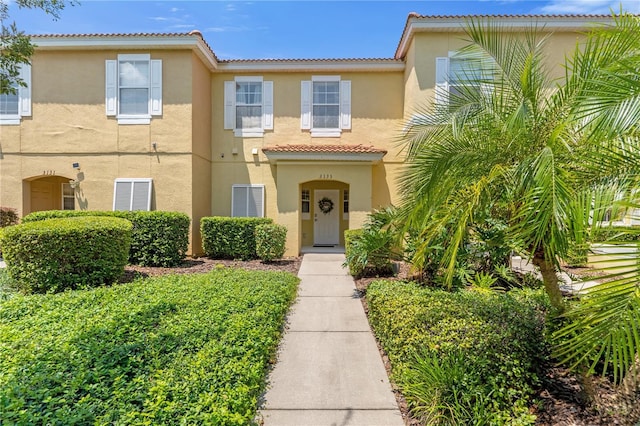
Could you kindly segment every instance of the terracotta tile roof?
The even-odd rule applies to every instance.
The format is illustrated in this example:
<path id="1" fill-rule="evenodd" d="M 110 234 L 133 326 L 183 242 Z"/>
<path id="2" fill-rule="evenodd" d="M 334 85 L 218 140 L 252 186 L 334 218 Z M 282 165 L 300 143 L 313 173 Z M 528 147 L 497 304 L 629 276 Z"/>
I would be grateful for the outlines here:
<path id="1" fill-rule="evenodd" d="M 374 146 L 365 146 L 361 144 L 357 145 L 332 145 L 326 144 L 310 145 L 294 145 L 289 144 L 285 145 L 268 146 L 263 148 L 263 152 L 277 152 L 300 153 L 334 153 L 339 154 L 343 153 L 350 154 L 386 154 L 388 150 L 372 147 Z"/>
<path id="2" fill-rule="evenodd" d="M 612 18 L 611 14 L 520 14 L 497 14 L 459 15 L 422 15 L 416 12 L 410 12 L 408 16 L 396 50 L 395 59 L 404 59 L 398 55 L 400 48 L 409 28 L 411 19 L 432 20 L 447 20 L 484 19 L 533 19 L 547 19 L 551 20 L 570 19 L 580 20 L 599 19 Z"/>
<path id="3" fill-rule="evenodd" d="M 265 58 L 263 59 L 236 59 L 220 60 L 219 63 L 257 63 L 276 62 L 280 63 L 285 62 L 341 62 L 345 61 L 352 62 L 377 62 L 381 61 L 388 62 L 401 62 L 394 58 L 294 58 L 290 59 L 286 58 Z"/>
<path id="4" fill-rule="evenodd" d="M 109 38 L 128 37 L 151 38 L 184 37 L 195 36 L 199 37 L 216 61 L 219 61 L 216 55 L 199 30 L 191 30 L 193 31 L 178 33 L 179 32 L 171 33 L 94 33 L 72 34 L 33 34 L 28 36 L 34 38 L 53 39 L 58 38 L 69 39 L 92 38 Z"/>

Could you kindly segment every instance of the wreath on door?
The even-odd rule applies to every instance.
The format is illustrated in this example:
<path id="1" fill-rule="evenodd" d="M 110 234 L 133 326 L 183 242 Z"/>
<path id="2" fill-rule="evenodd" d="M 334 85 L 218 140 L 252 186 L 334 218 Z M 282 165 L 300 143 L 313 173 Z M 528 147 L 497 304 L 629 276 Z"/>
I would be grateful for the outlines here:
<path id="1" fill-rule="evenodd" d="M 331 212 L 334 208 L 334 204 L 332 200 L 327 197 L 323 197 L 320 201 L 319 199 L 318 206 L 320 210 L 321 210 L 323 214 L 327 214 Z"/>

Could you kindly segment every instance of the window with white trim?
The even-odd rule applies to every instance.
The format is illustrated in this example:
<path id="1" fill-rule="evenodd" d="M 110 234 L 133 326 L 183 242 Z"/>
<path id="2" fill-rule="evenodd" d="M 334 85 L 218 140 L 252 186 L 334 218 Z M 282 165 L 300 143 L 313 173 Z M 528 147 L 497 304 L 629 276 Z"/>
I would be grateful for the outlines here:
<path id="1" fill-rule="evenodd" d="M 234 184 L 232 187 L 232 198 L 231 217 L 264 217 L 264 185 L 240 184 Z"/>
<path id="2" fill-rule="evenodd" d="M 14 93 L 4 94 L 0 94 L 0 125 L 19 125 L 22 117 L 31 116 L 31 64 L 21 64 L 19 67 L 19 73 L 18 77 L 22 80 L 25 86 L 21 86 L 16 83 L 13 85 Z"/>
<path id="3" fill-rule="evenodd" d="M 114 188 L 113 211 L 132 211 L 139 210 L 148 211 L 151 209 L 152 183 L 152 178 L 117 178 L 114 183 Z"/>
<path id="4" fill-rule="evenodd" d="M 152 116 L 162 116 L 162 60 L 152 60 L 149 54 L 120 54 L 117 60 L 106 60 L 106 116 L 116 116 L 119 124 L 149 124 Z"/>
<path id="5" fill-rule="evenodd" d="M 301 211 L 302 219 L 305 220 L 310 220 L 310 190 L 306 189 L 305 189 L 301 191 Z"/>
<path id="6" fill-rule="evenodd" d="M 301 81 L 301 129 L 310 131 L 312 137 L 339 137 L 342 131 L 351 129 L 351 80 L 341 80 L 340 76 L 312 76 L 311 81 Z"/>
<path id="7" fill-rule="evenodd" d="M 224 81 L 224 130 L 234 130 L 234 135 L 238 137 L 262 137 L 265 130 L 273 130 L 273 81 L 263 81 L 262 76 L 240 76 L 231 81 Z"/>
<path id="8" fill-rule="evenodd" d="M 70 183 L 62 183 L 62 210 L 75 210 L 75 191 L 73 187 L 72 187 Z"/>
<path id="9" fill-rule="evenodd" d="M 343 220 L 348 220 L 349 218 L 349 191 L 350 190 L 346 189 L 343 192 Z"/>
<path id="10" fill-rule="evenodd" d="M 461 94 L 465 87 L 474 87 L 478 88 L 482 85 L 477 82 L 483 77 L 482 64 L 478 59 L 462 55 L 454 51 L 449 53 L 449 57 L 436 57 L 436 104 L 445 106 L 450 104 L 450 98 Z"/>

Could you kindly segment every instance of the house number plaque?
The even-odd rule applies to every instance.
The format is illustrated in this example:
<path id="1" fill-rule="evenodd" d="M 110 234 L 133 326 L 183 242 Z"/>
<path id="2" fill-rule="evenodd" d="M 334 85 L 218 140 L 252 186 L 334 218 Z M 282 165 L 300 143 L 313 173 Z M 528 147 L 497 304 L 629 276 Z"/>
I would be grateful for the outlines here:
<path id="1" fill-rule="evenodd" d="M 332 175 L 330 174 L 320 174 L 320 179 L 332 179 Z"/>
<path id="2" fill-rule="evenodd" d="M 43 175 L 49 176 L 53 176 L 56 175 L 56 171 L 54 170 L 44 170 L 43 173 Z"/>

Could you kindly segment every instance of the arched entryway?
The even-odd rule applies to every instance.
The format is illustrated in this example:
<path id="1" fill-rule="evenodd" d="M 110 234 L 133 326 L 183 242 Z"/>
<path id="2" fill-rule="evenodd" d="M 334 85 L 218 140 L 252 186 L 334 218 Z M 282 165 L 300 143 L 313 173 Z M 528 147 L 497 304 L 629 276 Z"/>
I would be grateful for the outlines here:
<path id="1" fill-rule="evenodd" d="M 344 231 L 349 228 L 349 185 L 343 182 L 330 180 L 314 180 L 300 184 L 300 216 L 302 235 L 302 246 L 327 247 L 344 246 Z"/>
<path id="2" fill-rule="evenodd" d="M 25 215 L 32 212 L 50 210 L 75 210 L 75 190 L 72 183 L 72 179 L 61 176 L 41 176 L 23 180 L 23 214 Z"/>

